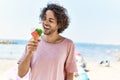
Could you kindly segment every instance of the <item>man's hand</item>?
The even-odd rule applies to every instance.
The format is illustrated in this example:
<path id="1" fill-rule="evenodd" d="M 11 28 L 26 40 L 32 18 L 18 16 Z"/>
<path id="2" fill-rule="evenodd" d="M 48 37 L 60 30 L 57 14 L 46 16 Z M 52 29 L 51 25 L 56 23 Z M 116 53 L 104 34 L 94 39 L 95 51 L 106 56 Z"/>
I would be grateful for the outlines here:
<path id="1" fill-rule="evenodd" d="M 32 39 L 28 42 L 27 47 L 27 55 L 32 54 L 33 54 L 33 53 L 36 49 L 38 45 L 38 44 L 40 41 L 41 40 L 36 40 Z"/>

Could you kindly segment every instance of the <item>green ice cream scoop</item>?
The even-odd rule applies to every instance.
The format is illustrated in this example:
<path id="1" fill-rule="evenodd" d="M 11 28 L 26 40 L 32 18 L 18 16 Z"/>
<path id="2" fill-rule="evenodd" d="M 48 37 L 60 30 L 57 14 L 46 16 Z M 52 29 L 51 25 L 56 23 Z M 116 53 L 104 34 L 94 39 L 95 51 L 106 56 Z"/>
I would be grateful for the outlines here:
<path id="1" fill-rule="evenodd" d="M 42 33 L 42 30 L 38 28 L 36 30 L 39 35 L 40 37 Z"/>

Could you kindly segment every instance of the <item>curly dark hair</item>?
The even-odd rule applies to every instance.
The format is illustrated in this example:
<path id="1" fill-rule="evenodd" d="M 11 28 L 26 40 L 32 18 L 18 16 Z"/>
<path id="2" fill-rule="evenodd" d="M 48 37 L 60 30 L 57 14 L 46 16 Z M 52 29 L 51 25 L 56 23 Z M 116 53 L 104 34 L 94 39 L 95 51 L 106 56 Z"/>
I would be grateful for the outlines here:
<path id="1" fill-rule="evenodd" d="M 58 29 L 58 33 L 62 33 L 68 26 L 70 21 L 69 22 L 69 18 L 67 14 L 67 10 L 63 7 L 59 5 L 55 4 L 51 3 L 53 4 L 47 4 L 47 7 L 43 8 L 43 9 L 40 15 L 40 19 L 43 20 L 45 16 L 46 11 L 48 10 L 52 10 L 54 13 L 55 18 L 56 16 L 58 26 L 59 28 Z"/>

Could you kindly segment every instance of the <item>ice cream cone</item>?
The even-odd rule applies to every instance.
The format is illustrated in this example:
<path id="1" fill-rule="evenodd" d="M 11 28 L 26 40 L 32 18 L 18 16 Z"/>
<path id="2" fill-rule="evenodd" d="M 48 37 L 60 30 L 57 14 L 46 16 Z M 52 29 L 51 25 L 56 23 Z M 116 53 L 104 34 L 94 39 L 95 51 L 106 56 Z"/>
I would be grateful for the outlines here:
<path id="1" fill-rule="evenodd" d="M 38 29 L 34 29 L 36 30 L 31 33 L 31 34 L 34 40 L 38 40 L 42 33 L 42 30 L 37 28 Z"/>

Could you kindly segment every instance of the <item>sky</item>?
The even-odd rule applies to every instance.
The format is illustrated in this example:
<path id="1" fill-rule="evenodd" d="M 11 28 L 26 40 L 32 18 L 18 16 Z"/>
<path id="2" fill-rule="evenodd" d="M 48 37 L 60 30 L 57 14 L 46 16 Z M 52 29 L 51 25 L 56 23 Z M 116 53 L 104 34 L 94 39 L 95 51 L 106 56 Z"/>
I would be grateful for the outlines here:
<path id="1" fill-rule="evenodd" d="M 94 43 L 116 44 L 120 44 L 120 36 L 119 38 L 120 32 L 120 0 L 51 0 L 53 1 L 49 0 L 0 0 L 0 38 L 5 39 L 25 39 L 27 40 L 31 38 L 31 36 L 30 34 L 33 28 L 37 27 L 41 27 L 39 16 L 40 13 L 42 8 L 46 6 L 47 3 L 55 3 L 59 4 L 63 6 L 67 9 L 69 17 L 70 17 L 70 24 L 68 28 L 60 35 L 62 35 L 73 40 L 75 42 Z"/>

